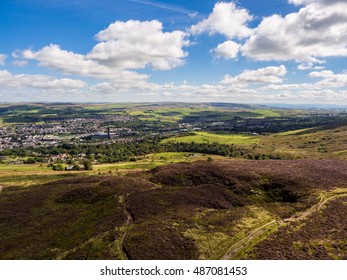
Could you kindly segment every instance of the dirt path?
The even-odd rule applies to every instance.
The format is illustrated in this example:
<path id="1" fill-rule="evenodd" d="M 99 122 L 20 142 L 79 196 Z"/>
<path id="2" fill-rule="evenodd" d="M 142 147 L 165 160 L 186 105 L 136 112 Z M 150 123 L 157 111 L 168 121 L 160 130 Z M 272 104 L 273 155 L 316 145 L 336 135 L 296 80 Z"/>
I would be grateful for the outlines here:
<path id="1" fill-rule="evenodd" d="M 249 233 L 249 235 L 232 245 L 223 256 L 221 259 L 226 260 L 232 259 L 234 257 L 243 249 L 248 245 L 256 238 L 261 236 L 271 229 L 275 224 L 282 226 L 294 222 L 302 220 L 306 218 L 314 213 L 318 211 L 327 203 L 331 200 L 334 199 L 347 196 L 347 190 L 339 193 L 333 194 L 332 196 L 324 198 L 323 195 L 319 202 L 305 211 L 301 213 L 293 215 L 292 217 L 280 220 L 273 220 L 261 226 L 256 228 Z"/>
<path id="2" fill-rule="evenodd" d="M 127 207 L 126 202 L 127 199 L 133 192 L 127 194 L 124 200 L 124 213 L 125 213 L 127 218 L 126 222 L 124 226 L 125 227 L 124 232 L 120 240 L 121 248 L 124 258 L 128 260 L 129 259 L 125 246 L 124 241 L 127 235 L 128 231 L 128 227 L 132 225 L 133 223 L 133 218 L 130 212 Z"/>
<path id="3" fill-rule="evenodd" d="M 59 254 L 56 258 L 56 260 L 64 260 L 69 254 L 74 253 L 78 250 L 82 249 L 87 246 L 87 245 L 92 243 L 97 240 L 104 238 L 108 233 L 109 235 L 109 230 L 91 238 L 85 242 L 69 250 L 63 252 Z"/>
<path id="4" fill-rule="evenodd" d="M 129 257 L 126 250 L 124 242 L 128 232 L 129 227 L 133 224 L 134 220 L 131 213 L 127 207 L 126 202 L 127 202 L 127 198 L 133 193 L 136 191 L 132 191 L 125 196 L 123 205 L 124 209 L 124 213 L 126 214 L 127 218 L 126 222 L 124 226 L 124 232 L 122 236 L 120 241 L 122 253 L 124 258 L 128 260 L 129 258 Z M 153 187 L 145 191 L 149 191 L 160 188 L 162 187 L 157 185 Z"/>
<path id="5" fill-rule="evenodd" d="M 129 259 L 125 246 L 124 242 L 127 235 L 129 229 L 132 225 L 134 221 L 131 213 L 127 207 L 127 200 L 129 196 L 135 192 L 135 191 L 130 192 L 123 196 L 121 203 L 123 204 L 124 213 L 126 216 L 126 220 L 122 227 L 123 234 L 118 240 L 119 252 L 123 255 L 123 259 Z M 72 253 L 76 252 L 78 250 L 82 249 L 88 245 L 107 236 L 111 231 L 106 231 L 95 236 L 89 239 L 81 244 L 74 247 L 68 250 L 59 253 L 56 259 L 59 260 L 65 259 L 65 257 Z M 154 186 L 146 190 L 141 191 L 149 191 L 157 189 L 162 187 L 161 185 L 153 184 Z M 97 183 L 96 186 L 97 186 L 111 179 L 108 176 L 107 178 Z M 115 199 L 120 199 L 120 196 L 115 195 Z M 119 230 L 118 226 L 115 230 Z M 1 185 L 0 187 L 0 193 L 1 191 Z"/>

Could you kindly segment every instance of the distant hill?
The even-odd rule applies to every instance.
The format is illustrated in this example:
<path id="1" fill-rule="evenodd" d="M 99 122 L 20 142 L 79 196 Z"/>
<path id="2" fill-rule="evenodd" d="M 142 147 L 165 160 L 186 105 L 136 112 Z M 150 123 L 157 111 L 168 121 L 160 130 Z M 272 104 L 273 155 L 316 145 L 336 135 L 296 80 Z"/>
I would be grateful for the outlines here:
<path id="1" fill-rule="evenodd" d="M 265 104 L 268 106 L 273 108 L 292 109 L 312 110 L 316 109 L 321 110 L 329 110 L 342 109 L 347 110 L 347 105 L 329 104 Z"/>

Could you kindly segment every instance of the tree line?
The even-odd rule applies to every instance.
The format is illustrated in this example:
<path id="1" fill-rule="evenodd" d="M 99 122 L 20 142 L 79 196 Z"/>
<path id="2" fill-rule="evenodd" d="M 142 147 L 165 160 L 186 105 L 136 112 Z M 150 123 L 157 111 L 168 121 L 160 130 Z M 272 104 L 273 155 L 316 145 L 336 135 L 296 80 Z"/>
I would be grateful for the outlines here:
<path id="1" fill-rule="evenodd" d="M 100 163 L 111 163 L 127 161 L 145 155 L 166 152 L 188 152 L 205 154 L 210 155 L 217 155 L 229 157 L 238 157 L 252 159 L 279 159 L 279 156 L 254 154 L 250 149 L 242 148 L 238 146 L 215 143 L 179 143 L 174 142 L 166 143 L 160 143 L 161 138 L 139 142 L 123 143 L 93 144 L 64 144 L 55 146 L 28 148 L 17 148 L 0 151 L 0 156 L 6 156 L 28 158 L 25 163 L 43 162 L 45 158 L 63 154 L 68 155 L 73 158 L 82 157 L 92 161 L 96 161 Z"/>

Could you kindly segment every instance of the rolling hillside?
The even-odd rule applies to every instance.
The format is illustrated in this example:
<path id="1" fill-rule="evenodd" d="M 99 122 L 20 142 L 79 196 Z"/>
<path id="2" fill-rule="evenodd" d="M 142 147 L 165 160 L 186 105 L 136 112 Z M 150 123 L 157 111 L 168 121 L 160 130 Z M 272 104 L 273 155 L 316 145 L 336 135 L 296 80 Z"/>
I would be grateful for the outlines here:
<path id="1" fill-rule="evenodd" d="M 317 259 L 332 258 L 340 259 L 345 257 L 344 229 L 346 224 L 342 216 L 346 209 L 345 196 L 347 189 L 347 162 L 335 160 L 297 160 L 289 161 L 263 161 L 230 161 L 182 163 L 171 164 L 123 177 L 115 176 L 91 176 L 65 179 L 25 188 L 5 188 L 0 195 L 0 234 L 1 238 L 0 259 L 186 259 L 257 258 Z M 283 254 L 279 257 L 272 243 L 282 247 Z M 336 220 L 320 228 L 319 221 L 327 221 L 331 219 Z M 322 199 L 330 196 L 330 200 L 318 207 Z M 234 254 L 228 254 L 235 244 L 239 244 Z M 309 236 L 314 236 L 314 242 L 307 241 Z M 304 219 L 296 219 L 304 214 Z"/>

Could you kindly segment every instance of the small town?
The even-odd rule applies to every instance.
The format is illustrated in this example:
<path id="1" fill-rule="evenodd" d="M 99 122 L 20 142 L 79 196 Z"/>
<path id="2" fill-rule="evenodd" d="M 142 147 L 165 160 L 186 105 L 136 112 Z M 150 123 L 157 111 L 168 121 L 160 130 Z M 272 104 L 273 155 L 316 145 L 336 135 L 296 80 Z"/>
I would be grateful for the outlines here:
<path id="1" fill-rule="evenodd" d="M 86 137 L 92 137 L 101 139 L 109 137 L 122 142 L 128 136 L 133 133 L 131 128 L 123 127 L 110 129 L 105 123 L 108 122 L 117 122 L 126 124 L 128 122 L 133 120 L 134 118 L 124 115 L 106 115 L 84 118 L 73 118 L 60 121 L 55 121 L 39 123 L 25 123 L 4 125 L 0 127 L 0 150 L 9 149 L 20 147 L 53 146 L 67 141 L 77 143 L 84 142 Z"/>

